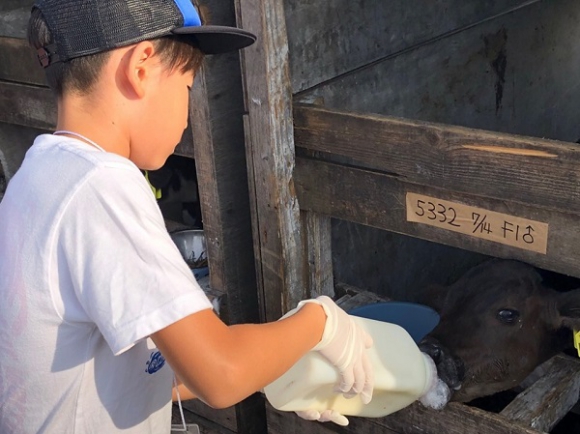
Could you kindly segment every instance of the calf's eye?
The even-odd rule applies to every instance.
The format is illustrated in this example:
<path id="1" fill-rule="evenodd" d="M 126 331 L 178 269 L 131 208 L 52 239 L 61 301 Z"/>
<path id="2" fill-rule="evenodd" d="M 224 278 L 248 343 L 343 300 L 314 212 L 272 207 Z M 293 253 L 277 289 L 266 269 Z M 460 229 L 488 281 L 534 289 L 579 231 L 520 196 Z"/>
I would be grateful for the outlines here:
<path id="1" fill-rule="evenodd" d="M 520 315 L 520 314 L 517 310 L 511 309 L 502 309 L 497 312 L 497 317 L 500 321 L 504 323 L 509 324 L 515 323 L 518 319 Z"/>

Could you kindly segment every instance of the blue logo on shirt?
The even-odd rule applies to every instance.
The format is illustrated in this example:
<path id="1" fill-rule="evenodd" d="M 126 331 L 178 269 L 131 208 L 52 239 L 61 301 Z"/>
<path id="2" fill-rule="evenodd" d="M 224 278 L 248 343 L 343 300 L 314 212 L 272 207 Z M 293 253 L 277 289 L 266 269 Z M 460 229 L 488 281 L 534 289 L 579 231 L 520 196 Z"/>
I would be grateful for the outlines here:
<path id="1" fill-rule="evenodd" d="M 150 360 L 146 362 L 147 366 L 146 372 L 150 374 L 153 374 L 158 371 L 163 367 L 165 363 L 165 359 L 159 351 L 152 353 L 150 357 Z"/>

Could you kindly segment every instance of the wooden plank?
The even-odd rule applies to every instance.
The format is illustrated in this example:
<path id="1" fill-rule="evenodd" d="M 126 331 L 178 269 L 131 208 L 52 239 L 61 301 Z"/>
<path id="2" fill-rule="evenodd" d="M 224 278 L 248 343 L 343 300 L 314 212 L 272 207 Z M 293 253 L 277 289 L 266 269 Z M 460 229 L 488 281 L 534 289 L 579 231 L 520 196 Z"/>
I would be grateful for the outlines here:
<path id="1" fill-rule="evenodd" d="M 240 86 L 239 58 L 235 54 L 208 58 L 199 75 L 200 82 L 194 93 L 192 107 L 191 123 L 195 134 L 195 157 L 201 204 L 211 270 L 211 287 L 225 291 L 228 295 L 229 307 L 229 322 L 234 323 L 255 322 L 259 321 L 253 251 L 251 220 L 244 144 L 243 115 L 243 101 Z M 215 98 L 218 93 L 222 98 Z"/>
<path id="2" fill-rule="evenodd" d="M 303 420 L 293 413 L 291 412 L 281 412 L 276 410 L 268 404 L 267 407 L 268 433 L 271 434 L 333 434 L 337 432 L 335 429 L 335 425 L 331 423 L 321 423 Z M 368 434 L 366 431 L 351 431 L 360 434 Z M 383 434 L 388 434 L 392 431 L 384 431 Z"/>
<path id="3" fill-rule="evenodd" d="M 441 411 L 429 409 L 417 402 L 398 412 L 376 421 L 379 426 L 391 429 L 401 434 L 438 434 L 442 433 L 451 434 L 539 434 L 543 432 L 515 424 L 499 415 L 459 403 L 451 402 Z M 364 419 L 353 419 L 351 426 L 352 432 L 365 432 L 357 428 L 364 425 Z"/>
<path id="4" fill-rule="evenodd" d="M 580 97 L 580 77 L 576 72 L 580 59 L 580 50 L 577 43 L 580 37 L 580 27 L 576 25 L 580 11 L 580 2 L 573 0 L 541 1 L 512 13 L 451 34 L 445 38 L 434 38 L 414 45 L 409 49 L 396 52 L 377 63 L 362 62 L 367 67 L 354 70 L 351 74 L 338 77 L 333 81 L 312 91 L 311 97 L 323 98 L 329 108 L 394 116 L 574 142 L 580 137 L 577 126 L 578 110 L 576 102 Z M 329 35 L 320 35 L 322 42 L 334 37 L 345 44 L 328 46 L 321 42 L 319 55 L 320 62 L 328 60 L 329 66 L 320 68 L 324 70 L 334 67 L 332 53 L 343 50 L 365 38 L 367 27 L 372 32 L 377 26 L 387 33 L 391 27 L 396 33 L 394 39 L 377 39 L 378 44 L 398 44 L 398 39 L 412 38 L 418 27 L 439 29 L 447 21 L 438 14 L 460 14 L 476 8 L 482 13 L 493 8 L 498 2 L 447 1 L 443 3 L 405 2 L 404 10 L 410 17 L 401 16 L 399 25 L 378 14 L 375 27 L 369 23 L 376 19 L 370 18 L 363 28 L 365 32 L 356 32 L 348 21 L 343 25 L 352 31 L 334 36 L 334 28 L 329 27 Z M 388 12 L 393 4 L 394 17 L 400 15 L 398 0 L 386 2 L 352 2 L 351 8 L 369 9 L 378 8 L 374 3 L 385 3 L 384 9 Z M 299 62 L 301 46 L 297 45 L 290 58 L 297 57 L 296 69 L 304 68 L 303 74 L 316 75 L 317 70 L 308 73 L 308 65 L 316 60 Z M 319 19 L 333 22 L 336 18 L 322 14 Z M 306 7 L 296 15 L 309 14 L 310 8 Z M 301 25 L 296 33 L 310 34 Z M 516 6 L 521 2 L 513 1 L 505 7 Z M 358 56 L 357 51 L 351 50 L 348 55 Z M 337 62 L 348 63 L 342 55 Z M 348 16 L 356 24 L 360 18 Z M 357 42 L 346 41 L 347 35 Z M 311 44 L 317 44 L 319 39 L 313 39 Z M 416 16 L 420 19 L 415 22 L 410 21 Z M 571 29 L 566 34 L 560 29 Z M 326 7 L 334 7 L 334 1 Z"/>
<path id="5" fill-rule="evenodd" d="M 431 2 L 411 3 L 407 0 L 367 1 L 334 0 L 330 2 L 305 0 L 285 0 L 285 13 L 289 30 L 289 44 L 291 75 L 294 92 L 299 92 L 325 81 L 350 72 L 378 60 L 441 38 L 446 35 L 477 24 L 529 4 L 528 0 L 495 0 L 480 2 L 457 0 L 447 0 L 443 3 Z"/>
<path id="6" fill-rule="evenodd" d="M 546 373 L 534 384 L 521 393 L 499 413 L 508 419 L 540 431 L 550 432 L 553 428 L 574 406 L 578 400 L 580 388 L 580 361 L 569 356 L 559 355 L 551 359 Z"/>
<path id="7" fill-rule="evenodd" d="M 298 96 L 323 100 L 328 107 L 360 113 L 378 113 L 412 119 L 460 125 L 495 131 L 559 139 L 574 143 L 578 138 L 576 101 L 580 98 L 579 76 L 573 73 L 580 58 L 577 41 L 580 36 L 580 28 L 574 25 L 580 12 L 580 3 L 572 0 L 554 0 L 548 2 L 542 1 L 531 6 L 440 39 L 424 40 L 407 50 L 399 50 L 379 63 L 368 64 L 348 75 L 340 76 L 332 82 Z M 398 299 L 411 299 L 412 293 L 435 281 L 442 284 L 485 258 L 445 246 L 428 243 L 342 221 L 333 221 L 333 252 L 337 277 Z M 401 21 L 411 26 L 399 33 L 403 38 L 412 37 L 415 25 L 420 24 L 427 28 L 439 26 L 436 11 L 432 20 L 425 17 L 416 23 Z M 464 4 L 486 10 L 495 2 L 464 2 Z M 352 8 L 376 8 L 375 2 L 353 2 Z M 307 10 L 293 12 L 306 15 L 309 7 L 317 9 L 324 6 L 309 6 L 306 1 L 300 5 Z M 341 49 L 339 33 L 336 46 L 320 48 L 332 52 Z M 477 176 L 478 167 L 466 168 L 465 176 Z M 447 7 L 462 8 L 461 4 L 446 1 L 440 12 Z M 298 47 L 290 52 L 291 64 L 301 51 Z M 396 16 L 398 4 L 396 0 L 387 3 Z M 321 15 L 320 20 L 334 21 L 335 17 Z M 416 13 L 411 5 L 405 11 L 412 16 Z M 515 171 L 525 172 L 524 163 Z M 359 16 L 352 16 L 352 22 L 357 24 Z M 332 35 L 320 35 L 321 42 Z M 423 2 L 419 9 L 431 7 Z M 361 33 L 353 30 L 353 39 Z M 561 30 L 569 28 L 570 32 L 563 34 Z M 346 59 L 340 56 L 339 61 L 346 63 Z"/>
<path id="8" fill-rule="evenodd" d="M 33 2 L 28 0 L 2 0 L 0 7 L 0 36 L 4 36 L 24 39 L 26 36 L 27 25 L 30 14 L 30 10 Z"/>
<path id="9" fill-rule="evenodd" d="M 211 287 L 227 293 L 227 307 L 224 318 L 228 324 L 255 323 L 260 321 L 256 279 L 246 163 L 245 140 L 243 120 L 244 108 L 239 53 L 230 53 L 219 56 L 208 56 L 198 76 L 198 82 L 194 88 L 190 120 L 195 142 L 194 151 L 204 227 L 208 251 Z M 264 401 L 260 393 L 256 393 L 235 406 L 235 431 L 241 434 L 263 434 L 267 431 Z M 211 18 L 213 24 L 235 25 L 234 3 L 214 1 L 207 4 L 212 13 Z"/>
<path id="10" fill-rule="evenodd" d="M 492 198 L 517 201 L 531 205 L 580 213 L 580 192 L 577 188 L 580 178 L 580 148 L 575 144 L 452 126 L 382 116 L 355 114 L 299 105 L 294 111 L 296 146 L 341 157 L 343 161 L 353 166 L 393 175 L 408 182 Z"/>
<path id="11" fill-rule="evenodd" d="M 344 294 L 336 302 L 341 308 L 347 312 L 355 308 L 375 303 L 389 301 L 388 299 L 372 292 L 362 290 L 351 285 L 346 284 L 340 281 L 336 286 L 338 292 Z"/>
<path id="12" fill-rule="evenodd" d="M 365 418 L 349 417 L 349 426 L 342 427 L 329 423 L 320 423 L 305 421 L 290 412 L 279 412 L 268 405 L 267 409 L 270 434 L 328 434 L 332 433 L 347 434 L 351 433 L 364 434 L 383 434 L 387 433 L 406 434 L 539 434 L 543 432 L 515 424 L 498 415 L 459 403 L 451 402 L 441 411 L 428 409 L 419 403 L 415 403 L 397 412 L 383 418 Z"/>
<path id="13" fill-rule="evenodd" d="M 276 320 L 304 297 L 303 249 L 299 208 L 297 203 L 293 180 L 294 154 L 291 87 L 289 81 L 287 41 L 283 4 L 283 0 L 247 1 L 237 1 L 241 26 L 259 36 L 257 43 L 242 52 L 246 103 L 248 111 L 251 142 L 247 144 L 253 175 L 250 190 L 255 192 L 256 214 L 254 232 L 259 235 L 262 283 L 266 320 Z"/>
<path id="14" fill-rule="evenodd" d="M 253 181 L 255 174 L 252 155 L 248 145 L 246 147 L 248 183 L 250 202 L 251 217 L 253 241 L 253 249 L 254 253 L 257 284 L 257 291 L 259 303 L 260 322 L 265 322 L 267 317 L 266 313 L 267 299 L 264 289 L 265 281 L 263 277 L 263 264 L 261 248 L 261 235 L 255 231 L 258 227 L 258 194 L 256 191 L 256 185 Z M 245 114 L 243 117 L 244 122 L 245 142 L 247 144 L 252 143 L 249 115 Z"/>
<path id="15" fill-rule="evenodd" d="M 33 53 L 26 40 L 6 37 L 0 37 L 0 80 L 19 82 L 38 85 L 47 85 L 43 70 L 35 58 Z"/>
<path id="16" fill-rule="evenodd" d="M 384 174 L 310 159 L 297 158 L 296 184 L 300 205 L 303 209 L 354 222 L 442 244 L 497 257 L 518 259 L 539 267 L 574 276 L 580 277 L 580 220 L 576 214 L 561 212 L 510 201 L 492 199 L 481 196 L 454 192 L 463 188 L 459 185 L 449 190 L 410 184 L 405 177 Z M 478 238 L 436 227 L 407 221 L 405 199 L 408 191 L 498 212 L 510 216 L 518 216 L 548 223 L 549 227 L 547 255 Z"/>
<path id="17" fill-rule="evenodd" d="M 307 249 L 307 266 L 309 281 L 307 287 L 309 291 L 308 297 L 313 298 L 322 295 L 326 295 L 334 299 L 333 267 L 332 258 L 331 235 L 331 221 L 328 217 L 318 214 L 310 212 L 302 212 L 304 232 L 306 237 L 305 245 Z"/>
<path id="18" fill-rule="evenodd" d="M 52 93 L 48 88 L 36 86 L 0 81 L 0 122 L 3 122 L 47 130 L 53 130 L 56 124 L 56 104 Z"/>

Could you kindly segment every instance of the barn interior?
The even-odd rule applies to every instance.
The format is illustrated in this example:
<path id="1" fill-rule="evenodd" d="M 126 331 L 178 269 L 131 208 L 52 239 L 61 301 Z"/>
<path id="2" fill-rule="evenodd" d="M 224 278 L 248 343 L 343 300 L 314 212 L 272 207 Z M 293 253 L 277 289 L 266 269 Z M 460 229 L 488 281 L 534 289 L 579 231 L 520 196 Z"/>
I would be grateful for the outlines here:
<path id="1" fill-rule="evenodd" d="M 521 260 L 538 267 L 548 285 L 560 291 L 580 288 L 576 222 L 580 207 L 575 186 L 578 167 L 575 147 L 580 138 L 580 68 L 580 3 L 573 0 L 490 0 L 480 1 L 368 0 L 346 1 L 283 0 L 219 2 L 208 1 L 215 22 L 229 24 L 236 20 L 272 42 L 261 52 L 252 51 L 239 58 L 209 60 L 194 92 L 204 103 L 212 131 L 202 131 L 194 121 L 173 158 L 151 178 L 166 189 L 159 204 L 172 229 L 204 229 L 221 242 L 208 246 L 211 275 L 207 284 L 227 295 L 229 308 L 250 293 L 249 302 L 233 310 L 231 319 L 275 319 L 290 302 L 314 292 L 296 293 L 290 283 L 295 275 L 309 274 L 301 266 L 302 254 L 285 255 L 287 240 L 272 248 L 260 236 L 265 227 L 279 234 L 289 233 L 280 213 L 273 216 L 262 209 L 271 203 L 282 208 L 297 198 L 301 211 L 322 219 L 314 221 L 327 231 L 322 248 L 326 247 L 331 287 L 341 282 L 392 300 L 416 301 L 422 289 L 432 284 L 449 285 L 471 268 L 493 257 Z M 408 177 L 410 187 L 394 201 L 403 201 L 405 192 L 416 191 L 426 195 L 441 192 L 441 198 L 549 223 L 547 251 L 539 252 L 430 227 L 409 231 L 413 223 L 389 223 L 368 211 L 392 206 L 393 200 L 380 195 L 390 189 L 370 186 L 358 197 L 352 196 L 362 178 L 352 176 L 352 183 L 326 188 L 329 181 L 315 175 L 321 161 L 326 165 L 375 173 L 383 176 Z M 40 73 L 32 71 L 23 49 L 29 0 L 2 0 L 0 14 L 0 196 L 37 133 L 51 130 L 55 111 Z M 343 149 L 318 149 L 310 143 L 328 132 L 317 130 L 318 109 L 331 112 L 329 126 L 334 126 L 336 111 L 362 130 L 367 125 L 351 119 L 379 116 L 386 136 L 400 119 L 408 121 L 405 145 L 413 155 L 411 128 L 455 134 L 455 127 L 467 128 L 462 136 L 497 140 L 497 146 L 562 151 L 556 163 L 544 167 L 531 156 L 513 152 L 479 160 L 469 154 L 454 157 L 443 141 L 430 143 L 435 156 L 428 154 L 414 159 L 416 178 L 393 163 L 393 168 L 378 167 L 391 156 L 379 146 L 382 137 L 368 136 L 369 148 L 386 152 L 377 166 Z M 187 417 L 217 432 L 251 432 L 255 403 L 228 413 L 191 406 Z M 497 414 L 520 393 L 517 389 L 475 401 L 469 405 Z M 576 404 L 549 432 L 557 434 L 580 430 L 580 407 Z M 263 252 L 271 250 L 286 258 L 287 276 L 269 278 Z M 244 291 L 230 289 L 240 283 L 226 274 L 240 256 L 246 257 Z M 288 179 L 277 177 L 275 168 L 286 165 L 299 193 L 273 194 L 274 190 L 285 191 Z M 437 174 L 436 167 L 461 175 L 447 178 L 457 184 L 425 186 Z M 289 109 L 275 118 L 275 126 L 265 112 L 277 102 Z M 266 432 L 295 432 L 281 428 L 288 422 L 281 415 Z M 506 169 L 506 178 L 486 180 L 495 164 Z M 257 161 L 260 152 L 270 158 L 272 168 L 265 168 Z M 265 54 L 277 49 L 288 56 L 264 60 Z M 310 193 L 317 181 L 321 187 L 320 197 Z M 233 120 L 227 132 L 220 135 L 220 126 Z M 345 209 L 327 199 L 332 193 Z M 278 144 L 280 130 L 289 139 Z M 258 109 L 252 97 L 265 101 Z M 296 147 L 290 152 L 280 151 L 289 144 Z M 357 432 L 372 432 L 365 424 Z M 554 201 L 546 200 L 552 188 Z M 271 89 L 282 89 L 278 98 Z M 255 87 L 265 90 L 254 96 Z M 388 149 L 397 149 L 395 139 Z"/>

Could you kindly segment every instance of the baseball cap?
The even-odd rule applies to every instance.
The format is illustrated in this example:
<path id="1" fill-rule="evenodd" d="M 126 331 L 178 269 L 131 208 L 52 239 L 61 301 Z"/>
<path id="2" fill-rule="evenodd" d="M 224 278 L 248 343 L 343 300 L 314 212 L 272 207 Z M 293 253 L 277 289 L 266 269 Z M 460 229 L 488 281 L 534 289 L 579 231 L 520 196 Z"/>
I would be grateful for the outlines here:
<path id="1" fill-rule="evenodd" d="M 257 39 L 254 34 L 236 27 L 204 25 L 196 8 L 191 0 L 36 0 L 33 7 L 40 10 L 52 35 L 53 43 L 38 50 L 38 56 L 41 63 L 45 68 L 57 62 L 65 62 L 72 59 L 101 52 L 168 35 L 180 35 L 191 38 L 204 54 L 218 54 L 241 49 L 252 44 Z"/>

